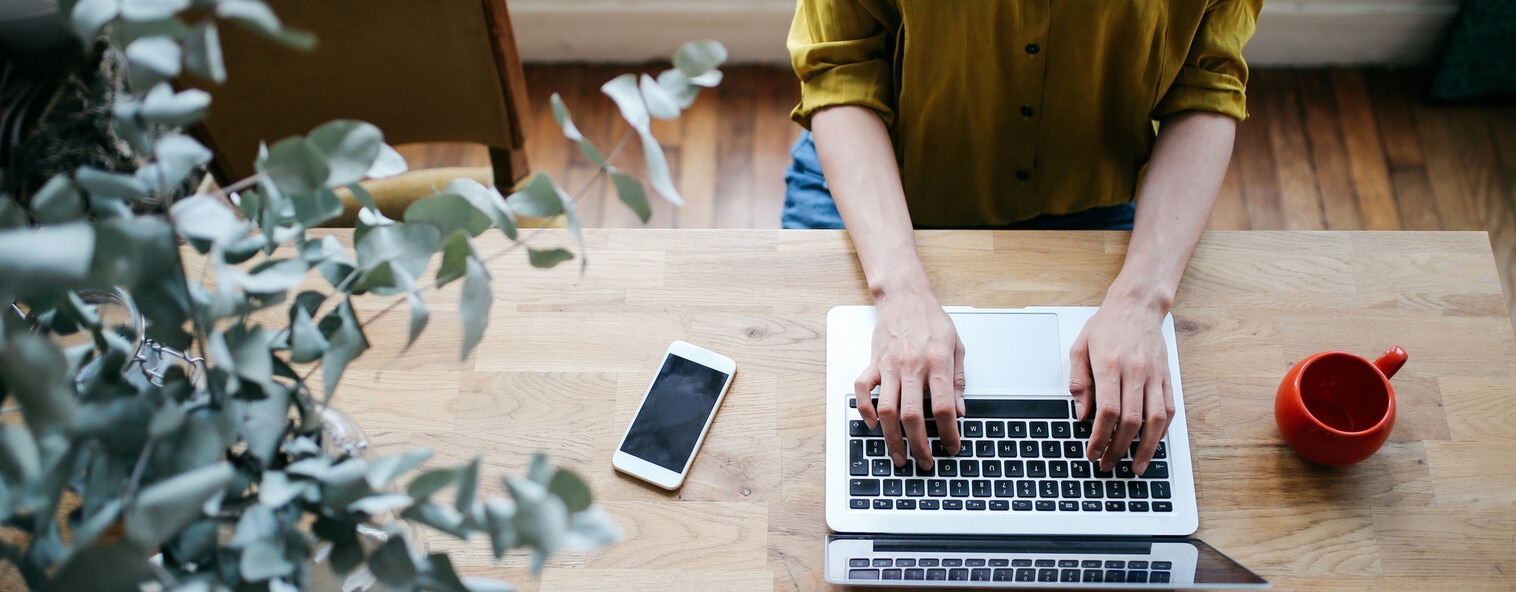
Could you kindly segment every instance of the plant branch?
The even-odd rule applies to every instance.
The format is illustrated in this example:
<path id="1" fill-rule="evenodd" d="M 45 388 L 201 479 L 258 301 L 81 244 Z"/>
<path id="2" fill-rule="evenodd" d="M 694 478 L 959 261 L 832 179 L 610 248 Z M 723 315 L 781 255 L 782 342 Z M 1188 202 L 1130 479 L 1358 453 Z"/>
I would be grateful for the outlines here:
<path id="1" fill-rule="evenodd" d="M 219 189 L 209 194 L 219 198 L 228 198 L 231 194 L 253 186 L 262 180 L 267 175 L 264 173 L 258 173 L 254 175 L 236 182 L 224 188 Z"/>

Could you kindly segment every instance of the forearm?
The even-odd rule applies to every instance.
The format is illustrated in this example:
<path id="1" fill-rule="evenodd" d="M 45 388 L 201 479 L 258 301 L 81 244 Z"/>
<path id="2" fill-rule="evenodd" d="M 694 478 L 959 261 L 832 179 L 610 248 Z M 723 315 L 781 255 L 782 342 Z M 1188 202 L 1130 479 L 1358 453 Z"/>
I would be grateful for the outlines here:
<path id="1" fill-rule="evenodd" d="M 1168 117 L 1161 126 L 1143 184 L 1139 189 L 1134 227 L 1122 270 L 1107 292 L 1107 302 L 1114 298 L 1149 307 L 1166 314 L 1172 306 L 1179 282 L 1209 217 L 1230 159 L 1237 121 L 1228 116 L 1206 112 L 1185 112 Z"/>
<path id="2" fill-rule="evenodd" d="M 930 285 L 916 249 L 913 231 L 888 130 L 877 114 L 868 108 L 845 105 L 826 109 L 815 114 L 812 120 L 812 130 L 825 176 L 876 301 L 889 293 L 930 291 Z"/>

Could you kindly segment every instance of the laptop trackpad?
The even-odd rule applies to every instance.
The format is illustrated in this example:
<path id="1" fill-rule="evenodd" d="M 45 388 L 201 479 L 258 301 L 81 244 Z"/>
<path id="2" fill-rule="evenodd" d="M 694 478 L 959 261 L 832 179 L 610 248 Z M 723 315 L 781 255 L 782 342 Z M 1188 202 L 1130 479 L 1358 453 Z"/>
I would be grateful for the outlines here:
<path id="1" fill-rule="evenodd" d="M 1068 353 L 1061 347 L 1058 316 L 1052 313 L 999 313 L 958 312 L 951 315 L 966 350 L 965 367 L 966 386 L 969 393 L 1011 393 L 1029 391 L 1067 391 L 1063 369 Z"/>

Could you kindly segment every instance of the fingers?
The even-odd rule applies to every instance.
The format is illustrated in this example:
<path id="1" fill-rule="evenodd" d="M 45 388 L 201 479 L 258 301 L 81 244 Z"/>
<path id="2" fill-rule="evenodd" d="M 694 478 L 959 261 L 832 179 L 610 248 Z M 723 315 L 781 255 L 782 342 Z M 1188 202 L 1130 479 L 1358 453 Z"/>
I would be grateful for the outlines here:
<path id="1" fill-rule="evenodd" d="M 1141 429 L 1141 437 L 1133 458 L 1133 469 L 1135 474 L 1140 475 L 1146 470 L 1156 450 L 1158 444 L 1163 436 L 1172 417 L 1171 407 L 1160 394 L 1163 390 L 1164 378 L 1154 373 L 1148 380 L 1144 395 L 1145 421 Z"/>
<path id="2" fill-rule="evenodd" d="M 1120 393 L 1120 411 L 1113 438 L 1102 456 L 1101 463 L 1102 470 L 1111 470 L 1123 457 L 1142 427 L 1143 419 L 1143 396 L 1147 383 L 1141 373 L 1142 368 L 1129 368 L 1123 372 Z"/>
<path id="3" fill-rule="evenodd" d="M 918 396 L 914 397 L 903 395 L 901 403 L 901 423 L 906 435 L 908 445 L 919 467 L 923 470 L 929 470 L 934 465 L 926 429 L 922 397 Z M 930 378 L 930 391 L 939 393 L 939 382 L 947 382 L 935 373 Z"/>
<path id="4" fill-rule="evenodd" d="M 1091 373 L 1093 377 L 1094 399 L 1093 422 L 1091 439 L 1087 447 L 1088 459 L 1093 462 L 1100 462 L 1107 449 L 1111 446 L 1121 410 L 1121 391 L 1120 370 L 1113 361 L 1096 362 L 1091 360 Z"/>
<path id="5" fill-rule="evenodd" d="M 964 362 L 966 350 L 960 338 L 956 343 L 952 375 L 953 379 L 952 390 L 955 396 L 957 415 L 961 417 L 966 417 L 966 404 L 965 400 L 966 378 L 964 367 Z"/>
<path id="6" fill-rule="evenodd" d="M 909 381 L 895 380 L 886 372 L 881 383 L 878 410 L 879 420 L 888 453 L 894 465 L 898 467 L 903 465 L 906 461 L 905 443 L 902 434 L 899 415 L 900 399 L 909 391 Z M 918 384 L 916 398 L 920 397 Z"/>
<path id="7" fill-rule="evenodd" d="M 1082 332 L 1073 344 L 1070 350 L 1070 367 L 1069 390 L 1074 399 L 1076 414 L 1076 419 L 1082 421 L 1087 419 L 1094 399 L 1094 380 L 1091 369 L 1089 354 L 1087 335 Z"/>
<path id="8" fill-rule="evenodd" d="M 872 429 L 878 426 L 878 418 L 872 400 L 871 394 L 874 388 L 880 385 L 881 377 L 877 364 L 871 363 L 855 381 L 854 386 L 854 393 L 857 404 L 857 408 L 864 422 Z"/>

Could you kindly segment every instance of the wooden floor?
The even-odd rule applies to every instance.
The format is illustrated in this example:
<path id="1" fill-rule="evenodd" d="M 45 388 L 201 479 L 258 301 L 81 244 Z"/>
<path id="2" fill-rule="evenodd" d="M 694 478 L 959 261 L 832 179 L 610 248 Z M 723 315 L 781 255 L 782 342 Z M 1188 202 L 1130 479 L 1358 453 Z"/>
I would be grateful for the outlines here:
<path id="1" fill-rule="evenodd" d="M 1442 106 L 1424 100 L 1424 72 L 1380 69 L 1256 70 L 1248 88 L 1251 117 L 1240 126 L 1231 164 L 1209 226 L 1214 229 L 1304 230 L 1481 230 L 1488 231 L 1509 303 L 1513 290 L 1512 273 L 1516 260 L 1516 105 Z M 786 116 L 798 99 L 797 81 L 787 68 L 747 66 L 728 69 L 722 86 L 702 97 L 678 122 L 656 122 L 654 131 L 665 146 L 675 178 L 687 202 L 683 209 L 656 202 L 649 226 L 688 228 L 778 228 L 790 145 L 799 130 Z M 586 227 L 636 226 L 638 220 L 616 201 L 614 191 L 602 182 L 589 186 L 595 169 L 562 137 L 547 108 L 552 92 L 562 95 L 581 131 L 608 152 L 627 129 L 598 86 L 618 74 L 644 70 L 615 66 L 527 67 L 532 112 L 527 154 L 533 169 L 550 173 L 579 198 Z M 431 145 L 403 148 L 413 167 L 488 164 L 483 147 Z M 614 164 L 640 175 L 641 151 L 631 142 Z"/>

